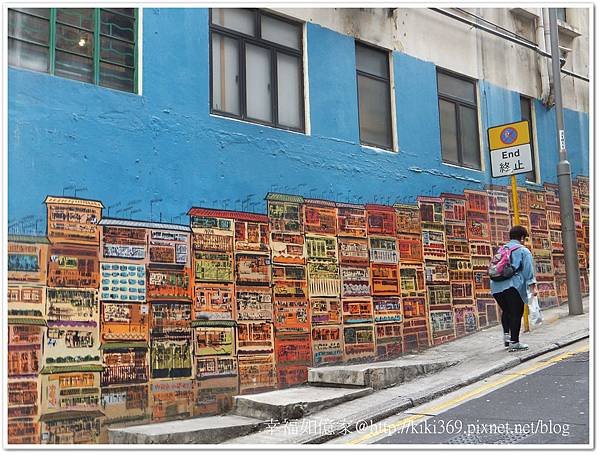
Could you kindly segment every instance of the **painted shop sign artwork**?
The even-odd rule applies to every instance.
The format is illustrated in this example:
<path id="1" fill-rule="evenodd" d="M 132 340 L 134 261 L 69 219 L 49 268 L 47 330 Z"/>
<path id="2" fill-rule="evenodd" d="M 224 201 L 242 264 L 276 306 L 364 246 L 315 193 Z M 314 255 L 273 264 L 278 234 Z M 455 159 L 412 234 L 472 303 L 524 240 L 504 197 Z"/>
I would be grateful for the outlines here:
<path id="1" fill-rule="evenodd" d="M 446 260 L 446 240 L 444 231 L 432 230 L 428 229 L 422 231 L 422 241 L 424 256 L 423 254 L 425 260 Z"/>
<path id="2" fill-rule="evenodd" d="M 424 269 L 426 285 L 434 284 L 445 283 L 449 282 L 449 269 L 447 261 L 426 261 Z"/>
<path id="3" fill-rule="evenodd" d="M 402 322 L 402 305 L 399 297 L 391 296 L 385 297 L 373 297 L 374 321 L 377 323 L 381 323 Z"/>
<path id="4" fill-rule="evenodd" d="M 105 415 L 104 425 L 108 424 L 141 420 L 146 418 L 149 405 L 149 392 L 147 384 L 135 384 L 137 385 L 119 386 L 102 389 L 101 402 L 101 408 Z M 103 443 L 109 443 L 106 439 Z"/>
<path id="5" fill-rule="evenodd" d="M 418 197 L 417 199 L 420 212 L 420 216 L 423 227 L 429 227 L 443 225 L 444 221 L 443 212 L 443 202 L 442 198 Z"/>
<path id="6" fill-rule="evenodd" d="M 337 242 L 335 237 L 322 237 L 310 236 L 306 235 L 306 245 L 308 260 L 310 261 L 314 261 L 337 262 Z"/>
<path id="7" fill-rule="evenodd" d="M 235 258 L 236 278 L 236 284 L 247 285 L 254 285 L 258 286 L 262 285 L 267 286 L 270 284 L 271 278 L 270 257 L 265 255 L 236 254 Z"/>
<path id="8" fill-rule="evenodd" d="M 224 253 L 195 252 L 194 266 L 196 282 L 233 282 L 233 259 L 232 254 Z"/>
<path id="9" fill-rule="evenodd" d="M 99 245 L 99 230 L 98 223 L 101 218 L 103 205 L 98 201 L 71 198 L 48 196 L 44 202 L 47 205 L 48 235 L 49 240 L 54 244 L 59 243 L 69 243 L 95 245 Z"/>
<path id="10" fill-rule="evenodd" d="M 187 336 L 186 339 L 155 339 L 151 340 L 151 375 L 153 379 L 158 378 L 181 378 L 190 377 L 192 373 L 191 364 L 191 344 Z"/>
<path id="11" fill-rule="evenodd" d="M 281 298 L 275 297 L 273 310 L 274 320 L 274 324 L 276 332 L 309 332 L 310 328 L 310 324 L 308 303 L 305 299 L 287 298 Z"/>
<path id="12" fill-rule="evenodd" d="M 30 377 L 39 373 L 42 367 L 42 348 L 43 328 L 39 326 L 15 325 L 9 323 L 8 328 L 7 368 L 8 377 L 13 378 Z"/>
<path id="13" fill-rule="evenodd" d="M 206 318 L 210 320 L 230 320 L 234 319 L 234 290 L 233 285 L 210 285 L 199 285 L 195 287 L 194 310 L 194 319 L 199 319 Z"/>
<path id="14" fill-rule="evenodd" d="M 337 235 L 360 238 L 367 238 L 367 219 L 365 207 L 363 206 L 351 204 L 337 203 Z"/>
<path id="15" fill-rule="evenodd" d="M 277 232 L 272 232 L 270 245 L 272 254 L 273 263 L 282 264 L 305 264 L 304 245 L 304 236 L 300 234 L 293 234 Z"/>
<path id="16" fill-rule="evenodd" d="M 206 251 L 223 252 L 227 253 L 233 251 L 233 238 L 229 235 L 223 235 L 203 233 L 202 234 L 194 233 L 192 237 L 193 241 L 192 246 L 194 251 Z"/>
<path id="17" fill-rule="evenodd" d="M 42 401 L 47 404 L 47 409 L 42 411 L 56 411 L 77 410 L 84 411 L 97 410 L 100 402 L 100 378 L 98 373 L 77 372 L 73 373 L 42 375 L 42 394 L 48 398 Z"/>
<path id="18" fill-rule="evenodd" d="M 304 222 L 305 232 L 320 234 L 330 234 L 335 235 L 337 230 L 336 219 L 337 214 L 334 202 L 309 199 L 304 199 Z"/>
<path id="19" fill-rule="evenodd" d="M 396 265 L 372 263 L 371 267 L 372 291 L 373 295 L 399 295 L 398 267 Z"/>
<path id="20" fill-rule="evenodd" d="M 395 209 L 392 207 L 375 204 L 367 204 L 365 207 L 367 211 L 368 235 L 373 235 L 394 236 L 396 233 L 396 226 Z"/>
<path id="21" fill-rule="evenodd" d="M 262 354 L 258 355 L 245 355 L 239 356 L 238 361 L 240 390 L 240 394 L 251 392 L 258 392 L 271 389 L 276 385 L 277 377 L 275 366 L 275 360 L 273 354 Z"/>
<path id="22" fill-rule="evenodd" d="M 188 265 L 188 256 L 189 234 L 159 230 L 151 230 L 149 240 L 149 261 L 153 263 L 169 264 Z"/>
<path id="23" fill-rule="evenodd" d="M 373 300 L 370 298 L 364 298 L 342 299 L 342 308 L 343 324 L 352 324 L 373 322 Z"/>
<path id="24" fill-rule="evenodd" d="M 188 417 L 191 413 L 191 406 L 193 402 L 193 385 L 191 380 L 178 380 L 174 381 L 158 381 L 151 383 L 150 387 L 151 393 L 151 398 L 152 420 L 156 421 L 160 421 L 176 417 Z"/>
<path id="25" fill-rule="evenodd" d="M 236 287 L 236 312 L 238 320 L 271 320 L 273 315 L 272 295 L 270 289 L 257 287 Z"/>
<path id="26" fill-rule="evenodd" d="M 96 322 L 62 321 L 48 321 L 48 328 L 46 336 L 45 357 L 46 365 L 66 364 L 92 362 L 100 362 L 99 349 L 99 330 Z"/>
<path id="27" fill-rule="evenodd" d="M 9 235 L 7 264 L 8 278 L 11 281 L 26 282 L 36 282 L 45 284 L 46 280 L 48 257 L 48 241 L 45 237 L 29 236 L 17 236 Z"/>
<path id="28" fill-rule="evenodd" d="M 486 271 L 494 247 L 503 242 L 511 225 L 507 188 L 493 185 L 484 190 L 419 198 L 417 205 L 367 205 L 310 200 L 297 196 L 270 193 L 267 198 L 268 215 L 201 208 L 190 209 L 190 226 L 103 218 L 100 202 L 66 198 L 48 209 L 55 215 L 49 237 L 10 234 L 8 245 L 8 315 L 7 372 L 9 381 L 8 422 L 9 443 L 38 443 L 108 442 L 107 425 L 140 423 L 230 412 L 235 394 L 259 392 L 306 383 L 309 367 L 346 362 L 391 358 L 438 344 L 500 322 L 497 305 L 491 296 Z M 566 280 L 556 187 L 546 184 L 543 192 L 518 189 L 525 208 L 521 222 L 532 229 L 530 247 L 536 256 L 539 297 L 544 308 L 566 297 Z M 589 182 L 576 180 L 574 187 L 576 225 L 583 290 L 589 286 Z"/>
<path id="29" fill-rule="evenodd" d="M 118 302 L 102 302 L 101 336 L 103 342 L 126 341 L 148 341 L 149 317 L 149 304 L 134 304 Z"/>
<path id="30" fill-rule="evenodd" d="M 207 209 L 192 208 L 189 212 L 190 218 L 190 225 L 193 232 L 203 234 L 214 234 L 230 236 L 234 236 L 234 224 L 232 218 L 228 216 L 223 217 L 219 216 L 225 211 L 214 211 Z M 233 215 L 230 211 L 229 214 Z"/>
<path id="31" fill-rule="evenodd" d="M 194 382 L 194 404 L 193 415 L 217 415 L 226 413 L 233 405 L 233 396 L 238 394 L 238 377 L 217 377 Z"/>
<path id="32" fill-rule="evenodd" d="M 30 285 L 24 284 L 9 285 L 7 290 L 8 316 L 31 316 L 41 318 L 45 312 L 46 291 L 45 286 L 32 284 Z"/>
<path id="33" fill-rule="evenodd" d="M 473 287 L 472 282 L 452 282 L 451 285 L 452 301 L 453 305 L 472 305 L 473 291 Z"/>
<path id="34" fill-rule="evenodd" d="M 475 308 L 471 307 L 460 307 L 454 309 L 455 321 L 455 325 L 457 336 L 459 336 L 474 332 L 477 330 L 477 320 L 475 312 Z"/>
<path id="35" fill-rule="evenodd" d="M 376 351 L 375 346 L 375 341 L 374 326 L 371 324 L 369 325 L 344 326 L 344 358 L 350 360 L 373 357 Z"/>
<path id="36" fill-rule="evenodd" d="M 307 279 L 305 267 L 293 266 L 286 266 L 274 265 L 272 268 L 273 294 L 276 297 L 307 298 Z"/>
<path id="37" fill-rule="evenodd" d="M 398 236 L 406 234 L 410 234 L 420 236 L 421 232 L 421 224 L 420 211 L 418 205 L 397 204 L 393 205 L 396 211 L 397 228 L 396 230 Z"/>
<path id="38" fill-rule="evenodd" d="M 333 263 L 322 263 L 318 262 L 314 263 L 308 263 L 309 291 L 309 295 L 322 297 L 337 296 L 340 294 L 340 286 L 339 267 Z"/>
<path id="39" fill-rule="evenodd" d="M 235 220 L 235 247 L 236 251 L 263 252 L 269 253 L 269 243 L 268 218 L 262 214 L 262 216 L 256 215 L 256 219 L 262 222 L 254 222 L 242 220 Z"/>
<path id="40" fill-rule="evenodd" d="M 191 315 L 191 303 L 187 302 L 162 302 L 159 301 L 151 303 L 152 328 L 153 332 L 159 333 L 163 327 L 182 328 L 186 328 L 190 327 Z"/>
<path id="41" fill-rule="evenodd" d="M 146 361 L 147 348 L 119 348 L 111 351 L 105 350 L 103 357 L 104 369 L 102 372 L 101 381 L 102 386 L 106 386 L 114 384 L 126 384 L 143 383 L 148 381 L 148 365 Z"/>
<path id="42" fill-rule="evenodd" d="M 454 223 L 465 224 L 466 220 L 466 200 L 464 196 L 456 195 L 451 195 L 443 194 L 443 205 L 444 217 L 445 223 L 450 224 Z"/>
<path id="43" fill-rule="evenodd" d="M 427 313 L 426 310 L 426 299 L 424 295 L 420 297 L 403 297 L 402 302 L 403 314 L 405 319 L 410 319 L 414 318 L 425 317 Z"/>
<path id="44" fill-rule="evenodd" d="M 275 351 L 278 364 L 285 365 L 299 365 L 301 366 L 310 365 L 312 359 L 310 341 L 310 333 L 304 333 L 302 334 L 287 334 L 276 338 L 275 343 Z"/>
<path id="45" fill-rule="evenodd" d="M 47 285 L 51 287 L 98 288 L 99 274 L 98 252 L 97 248 L 82 246 L 58 246 L 52 245 L 49 250 L 48 279 Z"/>
<path id="46" fill-rule="evenodd" d="M 342 322 L 342 307 L 339 298 L 319 298 L 310 298 L 311 318 L 311 322 L 312 326 L 325 325 L 340 325 Z"/>
<path id="47" fill-rule="evenodd" d="M 432 285 L 427 288 L 428 299 L 430 307 L 441 305 L 450 305 L 451 301 L 451 289 L 450 285 Z"/>
<path id="48" fill-rule="evenodd" d="M 338 238 L 339 252 L 339 261 L 341 264 L 356 265 L 369 265 L 369 249 L 367 240 L 348 238 Z"/>
<path id="49" fill-rule="evenodd" d="M 397 357 L 401 355 L 403 351 L 403 328 L 401 323 L 387 323 L 383 324 L 375 324 L 376 336 L 377 358 L 382 360 L 384 359 Z"/>
<path id="50" fill-rule="evenodd" d="M 452 257 L 448 259 L 448 265 L 450 277 L 450 281 L 472 281 L 473 276 L 472 275 L 473 269 L 471 261 L 467 259 L 459 257 L 460 258 L 452 258 Z"/>
<path id="51" fill-rule="evenodd" d="M 144 302 L 146 299 L 146 265 L 114 263 L 100 263 L 101 278 L 100 297 L 102 301 Z"/>
<path id="52" fill-rule="evenodd" d="M 196 357 L 196 379 L 203 379 L 218 378 L 235 377 L 237 386 L 238 367 L 237 362 L 237 357 L 216 357 Z"/>
<path id="53" fill-rule="evenodd" d="M 305 200 L 299 196 L 286 195 L 274 193 L 268 193 L 265 198 L 268 202 L 268 215 L 270 226 L 270 230 L 274 232 L 297 233 L 303 233 L 303 220 L 301 204 Z"/>
<path id="54" fill-rule="evenodd" d="M 370 280 L 370 269 L 367 267 L 348 267 L 342 266 L 340 269 L 342 285 L 342 289 L 341 294 L 342 298 L 370 296 L 371 295 Z"/>
<path id="55" fill-rule="evenodd" d="M 189 270 L 155 270 L 148 270 L 147 299 L 190 299 L 190 274 Z"/>
<path id="56" fill-rule="evenodd" d="M 311 333 L 313 358 L 315 366 L 331 363 L 335 363 L 341 361 L 344 354 L 343 350 L 342 327 L 341 325 L 335 325 L 333 326 L 319 326 L 313 327 Z"/>
<path id="57" fill-rule="evenodd" d="M 196 356 L 211 356 L 215 355 L 228 356 L 232 356 L 235 354 L 234 331 L 234 327 L 203 327 L 201 326 L 194 329 L 194 346 L 195 350 L 194 351 Z"/>
<path id="58" fill-rule="evenodd" d="M 276 338 L 275 345 L 277 380 L 278 386 L 281 387 L 304 383 L 308 380 L 308 369 L 312 364 L 312 358 L 310 332 L 305 334 L 298 334 L 286 335 Z"/>
<path id="59" fill-rule="evenodd" d="M 398 240 L 398 249 L 399 261 L 402 263 L 416 263 L 421 264 L 423 260 L 422 239 L 420 233 L 418 236 L 410 235 L 399 235 Z"/>
<path id="60" fill-rule="evenodd" d="M 454 335 L 454 330 L 453 311 L 441 311 L 433 310 L 430 312 L 431 324 L 431 328 L 433 337 L 439 337 L 451 335 Z"/>
<path id="61" fill-rule="evenodd" d="M 394 264 L 398 263 L 399 257 L 398 255 L 396 239 L 375 237 L 369 237 L 370 255 L 370 262 L 381 263 Z"/>
<path id="62" fill-rule="evenodd" d="M 487 190 L 488 200 L 489 213 L 496 213 L 509 214 L 509 197 L 508 193 L 504 190 L 492 189 Z"/>
<path id="63" fill-rule="evenodd" d="M 399 270 L 400 276 L 400 287 L 402 296 L 413 296 L 419 293 L 425 292 L 425 285 L 424 270 L 419 266 L 409 266 L 401 265 Z"/>
<path id="64" fill-rule="evenodd" d="M 146 229 L 111 225 L 111 221 L 114 223 L 121 223 L 121 220 L 110 220 L 104 219 L 99 222 L 102 227 L 102 236 L 101 243 L 102 259 L 120 258 L 130 260 L 144 260 L 146 257 L 147 235 Z"/>
<path id="65" fill-rule="evenodd" d="M 273 352 L 274 346 L 274 338 L 272 321 L 240 321 L 238 324 L 237 351 L 239 353 L 250 353 Z"/>
<path id="66" fill-rule="evenodd" d="M 91 290 L 69 289 L 61 288 L 47 288 L 47 320 L 84 321 L 94 321 L 98 320 L 99 307 L 97 297 L 97 290 Z"/>

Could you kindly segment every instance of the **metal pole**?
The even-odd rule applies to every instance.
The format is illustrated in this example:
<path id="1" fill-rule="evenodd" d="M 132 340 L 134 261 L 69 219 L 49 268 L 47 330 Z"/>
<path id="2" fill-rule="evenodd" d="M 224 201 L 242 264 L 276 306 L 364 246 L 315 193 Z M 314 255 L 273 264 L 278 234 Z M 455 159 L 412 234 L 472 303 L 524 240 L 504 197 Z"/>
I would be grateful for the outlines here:
<path id="1" fill-rule="evenodd" d="M 559 150 L 559 160 L 557 168 L 563 246 L 567 277 L 569 315 L 576 315 L 583 314 L 583 308 L 580 284 L 579 264 L 578 260 L 572 191 L 571 168 L 567 157 L 564 124 L 560 72 L 559 50 L 557 16 L 555 8 L 550 8 L 549 11 L 553 82 Z"/>

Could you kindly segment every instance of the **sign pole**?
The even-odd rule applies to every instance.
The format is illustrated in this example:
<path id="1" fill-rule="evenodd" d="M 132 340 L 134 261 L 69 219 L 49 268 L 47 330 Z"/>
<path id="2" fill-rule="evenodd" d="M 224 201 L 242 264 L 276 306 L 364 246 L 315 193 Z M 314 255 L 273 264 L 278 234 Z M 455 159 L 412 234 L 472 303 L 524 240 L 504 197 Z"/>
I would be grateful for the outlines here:
<path id="1" fill-rule="evenodd" d="M 491 172 L 493 178 L 511 176 L 513 214 L 513 226 L 520 225 L 519 205 L 516 175 L 522 173 L 531 172 L 533 168 L 531 151 L 529 121 L 520 121 L 488 128 L 488 138 L 490 153 Z M 523 320 L 524 332 L 530 332 L 528 302 L 524 302 Z"/>
<path id="2" fill-rule="evenodd" d="M 511 181 L 512 193 L 514 213 L 513 221 L 513 225 L 519 225 L 520 223 L 519 207 L 518 200 L 518 193 L 517 186 L 516 175 L 511 175 Z M 530 332 L 529 322 L 529 318 L 528 303 L 525 301 L 523 317 L 524 332 Z"/>
<path id="3" fill-rule="evenodd" d="M 556 8 L 549 8 L 553 83 L 555 94 L 555 105 L 559 152 L 559 160 L 557 167 L 563 248 L 567 277 L 569 315 L 578 315 L 583 314 L 583 307 L 580 283 L 579 262 L 578 258 L 576 232 L 572 190 L 571 167 L 567 157 L 563 112 L 560 71 L 558 30 Z"/>

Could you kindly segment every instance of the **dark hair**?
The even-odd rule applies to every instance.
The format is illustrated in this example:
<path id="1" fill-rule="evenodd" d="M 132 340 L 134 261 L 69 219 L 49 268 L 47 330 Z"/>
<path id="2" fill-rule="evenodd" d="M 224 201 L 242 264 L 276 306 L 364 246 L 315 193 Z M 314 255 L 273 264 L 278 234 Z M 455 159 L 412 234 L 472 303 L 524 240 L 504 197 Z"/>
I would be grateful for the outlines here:
<path id="1" fill-rule="evenodd" d="M 510 229 L 509 234 L 509 238 L 512 240 L 520 240 L 524 237 L 528 237 L 528 232 L 526 228 L 520 225 L 515 225 Z"/>

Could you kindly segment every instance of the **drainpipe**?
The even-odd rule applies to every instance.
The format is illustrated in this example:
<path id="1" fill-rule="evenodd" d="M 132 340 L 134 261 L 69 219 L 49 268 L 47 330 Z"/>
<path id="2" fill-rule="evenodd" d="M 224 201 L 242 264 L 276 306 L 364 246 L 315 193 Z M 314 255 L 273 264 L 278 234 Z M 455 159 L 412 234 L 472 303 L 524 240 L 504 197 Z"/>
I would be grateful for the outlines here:
<path id="1" fill-rule="evenodd" d="M 542 93 L 541 97 L 544 105 L 548 106 L 551 92 L 550 83 L 550 76 L 547 65 L 546 58 L 540 53 L 538 56 L 538 63 L 541 77 Z M 537 25 L 536 30 L 536 38 L 537 44 L 541 51 L 546 51 L 545 34 L 544 9 L 540 8 L 536 21 Z"/>
<path id="2" fill-rule="evenodd" d="M 543 22 L 544 39 L 545 49 L 547 51 L 551 49 L 550 32 L 550 27 L 549 12 L 548 8 L 542 8 L 542 13 L 541 17 Z M 551 84 L 546 102 L 544 104 L 548 107 L 554 106 L 554 86 L 555 85 Z M 545 59 L 546 69 L 548 76 L 550 81 L 553 81 L 552 63 L 552 59 Z"/>

